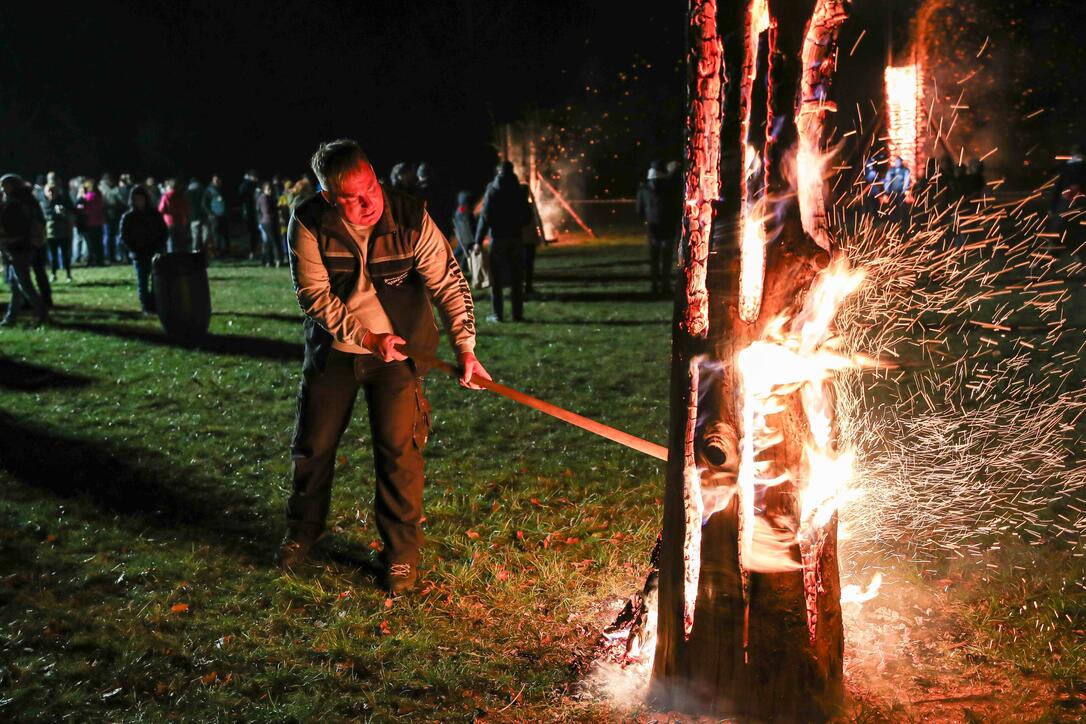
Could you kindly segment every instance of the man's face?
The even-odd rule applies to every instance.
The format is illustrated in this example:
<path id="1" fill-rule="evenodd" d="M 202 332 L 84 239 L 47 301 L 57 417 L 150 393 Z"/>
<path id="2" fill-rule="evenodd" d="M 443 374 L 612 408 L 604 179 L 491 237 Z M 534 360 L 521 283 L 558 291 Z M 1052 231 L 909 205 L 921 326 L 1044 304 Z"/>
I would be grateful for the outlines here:
<path id="1" fill-rule="evenodd" d="M 342 216 L 350 223 L 362 226 L 372 226 L 380 219 L 384 206 L 383 194 L 372 165 L 361 161 L 355 169 L 345 174 L 336 182 L 328 181 L 329 188 L 321 191 L 324 198 L 339 210 Z"/>

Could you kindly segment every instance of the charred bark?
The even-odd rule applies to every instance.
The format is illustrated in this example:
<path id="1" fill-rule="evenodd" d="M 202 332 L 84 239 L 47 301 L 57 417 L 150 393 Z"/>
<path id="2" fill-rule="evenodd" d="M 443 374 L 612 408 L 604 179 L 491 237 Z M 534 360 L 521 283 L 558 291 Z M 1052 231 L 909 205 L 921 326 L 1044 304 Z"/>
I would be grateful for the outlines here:
<path id="1" fill-rule="evenodd" d="M 705 13 L 713 12 L 724 38 L 726 110 L 717 127 L 724 140 L 719 169 L 720 199 L 715 208 L 710 249 L 703 268 L 694 246 L 705 243 L 704 220 L 687 217 L 685 291 L 677 300 L 673 341 L 670 444 L 659 589 L 659 627 L 652 689 L 656 706 L 764 721 L 825 721 L 835 716 L 843 699 L 843 641 L 834 518 L 816 545 L 801 551 L 798 541 L 787 550 L 796 568 L 784 573 L 757 573 L 742 561 L 740 497 L 736 492 L 737 453 L 729 449 L 742 434 L 739 386 L 734 360 L 739 352 L 763 337 L 769 322 L 800 307 L 818 271 L 830 261 L 828 250 L 805 231 L 787 159 L 801 137 L 797 117 L 803 111 L 802 132 L 821 145 L 823 107 L 814 116 L 801 90 L 831 78 L 834 28 L 825 28 L 827 6 L 841 7 L 839 0 L 767 0 L 771 21 L 761 40 L 769 46 L 767 102 L 764 111 L 749 108 L 756 93 L 744 74 L 758 65 L 758 44 L 749 42 L 753 1 L 701 2 L 691 2 L 691 27 L 699 26 L 689 60 L 690 76 L 688 139 L 697 139 L 706 64 L 704 54 Z M 762 191 L 778 205 L 779 234 L 767 249 L 760 311 L 748 324 L 739 316 L 739 293 L 742 205 L 751 192 L 743 153 L 748 143 L 763 150 Z M 785 439 L 761 457 L 779 471 L 797 471 L 803 458 L 808 424 L 797 391 L 772 420 Z M 799 529 L 799 492 L 794 481 L 766 490 L 764 516 L 785 538 Z M 704 168 L 708 157 L 688 142 L 686 171 L 688 208 L 697 179 L 716 170 Z M 689 318 L 704 308 L 707 324 L 702 335 L 690 334 Z M 704 522 L 701 518 L 706 500 L 727 501 Z M 803 78 L 814 58 L 824 78 Z M 819 47 L 809 45 L 817 34 Z"/>

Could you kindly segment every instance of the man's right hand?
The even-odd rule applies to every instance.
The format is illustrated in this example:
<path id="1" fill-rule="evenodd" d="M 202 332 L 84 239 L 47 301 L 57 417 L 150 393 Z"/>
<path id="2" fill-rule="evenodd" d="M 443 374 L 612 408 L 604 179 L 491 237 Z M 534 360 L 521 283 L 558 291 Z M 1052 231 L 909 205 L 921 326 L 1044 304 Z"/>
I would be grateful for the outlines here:
<path id="1" fill-rule="evenodd" d="M 367 331 L 362 341 L 362 346 L 369 350 L 386 362 L 404 361 L 408 357 L 397 348 L 406 344 L 406 340 L 394 334 L 388 333 L 374 333 Z"/>

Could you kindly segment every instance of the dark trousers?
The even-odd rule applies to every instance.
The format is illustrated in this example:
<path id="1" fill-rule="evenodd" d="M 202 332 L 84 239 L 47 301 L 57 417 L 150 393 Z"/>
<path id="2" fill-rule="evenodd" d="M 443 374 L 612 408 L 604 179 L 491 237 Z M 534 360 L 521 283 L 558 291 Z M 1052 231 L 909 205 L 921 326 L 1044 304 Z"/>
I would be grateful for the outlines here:
<path id="1" fill-rule="evenodd" d="M 99 226 L 86 226 L 81 233 L 85 241 L 88 266 L 102 266 L 104 262 L 103 227 Z"/>
<path id="2" fill-rule="evenodd" d="M 131 255 L 136 277 L 138 298 L 143 312 L 153 312 L 156 308 L 154 293 L 152 282 L 153 258 L 152 254 Z"/>
<path id="3" fill-rule="evenodd" d="M 265 266 L 279 265 L 282 260 L 282 254 L 278 231 L 275 223 L 268 224 L 260 224 L 259 229 L 262 239 L 262 261 Z"/>
<path id="4" fill-rule="evenodd" d="M 675 242 L 674 238 L 655 236 L 650 230 L 649 235 L 650 278 L 653 292 L 667 292 L 670 286 Z"/>
<path id="5" fill-rule="evenodd" d="M 503 319 L 503 287 L 511 287 L 512 312 L 514 320 L 521 320 L 523 316 L 524 272 L 524 246 L 519 238 L 507 240 L 494 239 L 492 243 L 490 264 L 491 270 L 491 294 L 493 313 L 498 319 Z"/>
<path id="6" fill-rule="evenodd" d="M 47 271 L 48 259 L 47 249 L 43 247 L 34 250 L 31 262 L 31 266 L 39 293 L 46 308 L 53 308 L 53 303 L 51 285 Z"/>
<path id="7" fill-rule="evenodd" d="M 48 238 L 48 246 L 52 272 L 54 277 L 61 268 L 67 273 L 68 278 L 71 278 L 71 238 Z"/>
<path id="8" fill-rule="evenodd" d="M 213 225 L 216 244 L 216 250 L 224 255 L 228 254 L 230 242 L 228 217 L 225 215 L 222 216 L 212 217 L 211 224 Z"/>
<path id="9" fill-rule="evenodd" d="M 375 521 L 384 546 L 384 559 L 390 563 L 417 563 L 423 539 L 421 527 L 424 474 L 423 450 L 429 431 L 429 407 L 412 366 L 406 362 L 386 363 L 371 355 L 354 355 L 331 349 L 323 372 L 304 375 L 298 398 L 296 425 L 291 448 L 293 491 L 287 503 L 288 526 L 295 537 L 315 539 L 324 529 L 330 505 L 334 467 L 338 445 L 349 423 L 359 388 L 363 390 L 369 414 L 376 477 Z"/>
<path id="10" fill-rule="evenodd" d="M 262 243 L 262 236 L 260 231 L 255 208 L 247 208 L 243 210 L 243 216 L 249 236 L 250 252 L 250 256 L 255 256 Z"/>

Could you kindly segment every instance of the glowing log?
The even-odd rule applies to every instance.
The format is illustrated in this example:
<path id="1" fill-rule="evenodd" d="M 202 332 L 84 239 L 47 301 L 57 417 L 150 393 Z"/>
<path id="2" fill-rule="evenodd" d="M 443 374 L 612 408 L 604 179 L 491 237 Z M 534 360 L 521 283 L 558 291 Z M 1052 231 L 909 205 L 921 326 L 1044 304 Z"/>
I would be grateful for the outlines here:
<path id="1" fill-rule="evenodd" d="M 834 450 L 832 370 L 846 363 L 829 353 L 833 303 L 855 283 L 846 269 L 823 274 L 831 259 L 821 189 L 823 126 L 842 5 L 836 0 L 767 0 L 768 20 L 760 15 L 761 0 L 745 3 L 691 2 L 691 37 L 688 139 L 704 132 L 704 72 L 714 64 L 705 60 L 704 29 L 710 26 L 714 37 L 747 38 L 724 49 L 726 76 L 726 112 L 716 126 L 727 140 L 720 164 L 720 202 L 713 221 L 711 254 L 705 267 L 696 252 L 705 222 L 688 214 L 702 207 L 698 182 L 706 177 L 707 154 L 687 151 L 687 293 L 678 299 L 673 352 L 670 446 L 659 581 L 657 644 L 651 691 L 657 706 L 768 721 L 826 721 L 836 714 L 843 698 L 843 636 L 836 552 L 836 504 L 846 478 L 847 456 Z M 765 256 L 756 294 L 746 256 L 756 239 Z M 759 68 L 769 76 L 764 121 L 754 105 Z M 762 240 L 749 229 L 750 220 L 773 226 Z M 757 36 L 765 40 L 769 63 L 759 64 Z M 814 167 L 797 170 L 800 148 Z"/>
<path id="2" fill-rule="evenodd" d="M 900 156 L 914 175 L 921 171 L 918 167 L 920 147 L 919 137 L 922 121 L 921 117 L 920 100 L 922 96 L 922 75 L 917 63 L 905 66 L 890 66 L 885 69 L 885 85 L 887 109 L 887 129 L 889 153 L 893 156 Z"/>

